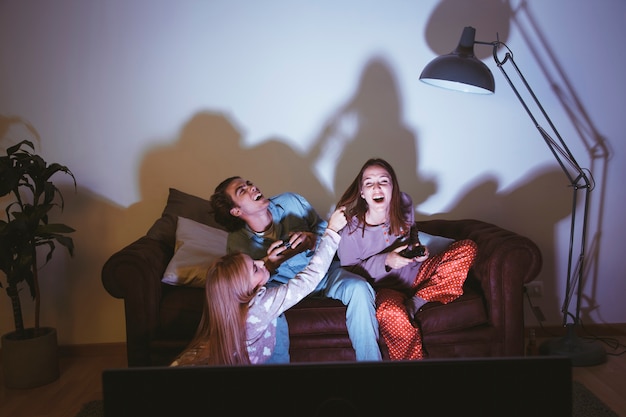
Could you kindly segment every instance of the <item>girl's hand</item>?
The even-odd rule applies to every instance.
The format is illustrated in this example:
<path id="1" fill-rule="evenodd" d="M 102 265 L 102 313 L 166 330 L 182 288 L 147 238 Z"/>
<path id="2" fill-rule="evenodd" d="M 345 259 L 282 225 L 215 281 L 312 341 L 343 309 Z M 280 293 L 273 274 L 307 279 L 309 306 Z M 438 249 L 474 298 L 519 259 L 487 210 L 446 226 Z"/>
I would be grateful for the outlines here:
<path id="1" fill-rule="evenodd" d="M 345 216 L 345 207 L 340 207 L 333 212 L 328 222 L 328 228 L 336 232 L 340 232 L 347 224 L 347 220 Z"/>
<path id="2" fill-rule="evenodd" d="M 418 262 L 422 262 L 426 261 L 429 257 L 429 250 L 427 246 L 424 246 L 425 250 L 425 252 L 423 256 L 416 257 L 415 260 Z"/>
<path id="3" fill-rule="evenodd" d="M 416 258 L 405 258 L 398 253 L 407 248 L 408 245 L 403 245 L 398 247 L 391 252 L 387 253 L 385 262 L 385 266 L 390 269 L 399 269 L 416 261 Z"/>

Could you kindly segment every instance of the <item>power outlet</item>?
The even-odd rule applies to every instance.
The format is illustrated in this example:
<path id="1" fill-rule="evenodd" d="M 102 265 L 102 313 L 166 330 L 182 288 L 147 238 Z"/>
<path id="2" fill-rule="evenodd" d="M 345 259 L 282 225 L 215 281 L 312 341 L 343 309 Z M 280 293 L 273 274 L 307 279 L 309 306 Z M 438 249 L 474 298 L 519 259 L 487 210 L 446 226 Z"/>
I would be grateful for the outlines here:
<path id="1" fill-rule="evenodd" d="M 529 296 L 529 297 L 538 298 L 542 298 L 543 296 L 543 282 L 539 281 L 534 281 L 536 282 L 531 282 L 527 284 L 525 284 L 526 290 Z"/>

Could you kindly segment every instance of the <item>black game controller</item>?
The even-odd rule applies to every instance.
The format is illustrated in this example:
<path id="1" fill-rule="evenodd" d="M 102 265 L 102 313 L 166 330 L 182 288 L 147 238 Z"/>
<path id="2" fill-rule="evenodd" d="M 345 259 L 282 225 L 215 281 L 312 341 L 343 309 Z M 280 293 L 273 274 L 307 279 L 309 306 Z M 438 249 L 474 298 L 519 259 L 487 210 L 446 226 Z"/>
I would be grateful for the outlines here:
<path id="1" fill-rule="evenodd" d="M 419 245 L 420 244 L 413 246 L 411 245 L 405 249 L 399 252 L 400 255 L 406 258 L 412 258 L 424 256 L 426 250 L 425 246 Z"/>
<path id="2" fill-rule="evenodd" d="M 418 231 L 417 227 L 412 226 L 409 233 L 408 238 L 408 246 L 398 254 L 406 258 L 412 258 L 424 256 L 426 252 L 425 246 L 421 245 L 419 240 Z M 404 237 L 404 240 L 407 240 L 407 237 Z"/>
<path id="3" fill-rule="evenodd" d="M 289 241 L 289 237 L 283 239 L 283 243 L 278 247 L 287 249 L 291 248 L 291 242 Z"/>

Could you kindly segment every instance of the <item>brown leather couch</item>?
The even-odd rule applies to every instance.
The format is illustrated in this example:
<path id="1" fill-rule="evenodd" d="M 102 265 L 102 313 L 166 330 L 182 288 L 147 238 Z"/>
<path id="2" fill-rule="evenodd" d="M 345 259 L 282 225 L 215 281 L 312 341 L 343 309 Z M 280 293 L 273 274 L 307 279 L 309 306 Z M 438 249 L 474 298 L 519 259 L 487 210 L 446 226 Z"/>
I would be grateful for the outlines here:
<path id="1" fill-rule="evenodd" d="M 467 219 L 463 220 L 430 220 L 417 222 L 419 229 L 427 233 L 452 238 L 456 240 L 470 238 L 478 244 L 478 256 L 466 282 L 464 295 L 449 304 L 429 303 L 416 314 L 415 321 L 421 326 L 425 350 L 428 358 L 522 356 L 524 351 L 523 285 L 535 279 L 541 269 L 542 257 L 538 247 L 526 237 L 479 220 Z M 161 279 L 174 251 L 176 224 L 179 215 L 218 228 L 214 220 L 207 200 L 171 188 L 168 201 L 162 215 L 146 234 L 111 256 L 102 268 L 102 282 L 107 291 L 114 297 L 124 299 L 127 342 L 128 366 L 166 365 L 184 348 L 194 333 L 202 311 L 203 292 L 201 288 L 174 286 L 162 283 Z M 290 353 L 292 362 L 341 361 L 356 360 L 345 326 L 345 308 L 339 301 L 309 297 L 286 312 L 290 333 Z M 383 357 L 388 358 L 385 346 L 381 346 Z"/>

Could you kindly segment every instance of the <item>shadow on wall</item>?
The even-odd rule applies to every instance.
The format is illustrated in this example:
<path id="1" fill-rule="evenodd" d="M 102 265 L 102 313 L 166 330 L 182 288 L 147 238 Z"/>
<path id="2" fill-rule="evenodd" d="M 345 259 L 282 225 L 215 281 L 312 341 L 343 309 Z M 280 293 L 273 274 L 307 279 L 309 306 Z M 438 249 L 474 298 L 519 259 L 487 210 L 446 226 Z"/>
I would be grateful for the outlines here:
<path id="1" fill-rule="evenodd" d="M 592 215 L 588 219 L 587 242 L 584 252 L 584 267 L 582 278 L 584 282 L 584 291 L 580 314 L 583 320 L 597 310 L 596 293 L 599 280 L 598 270 L 599 266 L 600 238 L 603 228 L 605 198 L 606 194 L 608 166 L 612 153 L 611 144 L 599 131 L 576 91 L 577 84 L 568 79 L 567 71 L 557 58 L 556 48 L 549 44 L 541 25 L 526 0 L 515 1 L 505 0 L 441 0 L 430 15 L 425 32 L 425 39 L 436 55 L 448 54 L 458 43 L 458 35 L 465 26 L 476 27 L 478 40 L 498 40 L 506 43 L 512 27 L 516 29 L 534 58 L 534 62 L 545 78 L 577 133 L 574 137 L 585 147 L 590 165 L 588 175 L 593 174 L 593 192 L 590 201 Z M 567 248 L 555 248 L 554 233 L 548 234 L 547 229 L 533 228 L 532 219 L 526 219 L 531 221 L 522 224 L 531 226 L 529 236 L 543 239 L 538 242 L 544 252 L 544 259 L 552 268 L 542 274 L 549 293 L 555 289 L 557 280 L 565 287 L 566 271 L 556 278 L 554 267 L 555 262 L 567 268 Z M 561 195 L 555 196 L 548 192 L 547 199 L 556 206 L 563 204 L 566 209 L 569 203 L 561 199 Z M 480 60 L 489 59 L 491 48 L 474 48 L 476 55 Z M 575 248 L 573 268 L 576 269 L 577 258 L 581 253 L 581 248 Z M 555 222 L 571 215 L 570 211 L 562 217 L 554 217 Z M 515 219 L 525 219 L 524 213 L 520 213 Z M 579 231 L 574 244 L 578 244 L 581 236 Z M 574 301 L 568 310 L 574 313 Z M 549 190 L 543 182 L 537 184 Z M 554 190 L 559 190 L 557 183 Z M 580 220 L 577 225 L 580 231 Z M 506 227 L 506 222 L 500 223 Z"/>
<path id="2" fill-rule="evenodd" d="M 125 232 L 136 237 L 143 235 L 161 213 L 171 187 L 209 199 L 215 186 L 225 178 L 236 175 L 252 180 L 268 197 L 287 190 L 305 195 L 322 216 L 326 215 L 369 157 L 382 157 L 394 165 L 404 191 L 412 195 L 416 208 L 437 191 L 436 181 L 420 177 L 418 163 L 418 139 L 403 122 L 402 103 L 390 65 L 376 56 L 366 64 L 356 91 L 346 104 L 340 107 L 321 129 L 309 151 L 300 155 L 278 138 L 270 138 L 259 145 L 247 148 L 243 144 L 241 133 L 235 122 L 223 114 L 208 111 L 195 114 L 184 127 L 176 142 L 151 149 L 146 153 L 140 166 L 139 177 L 141 200 L 126 211 Z M 496 223 L 538 241 L 544 253 L 543 278 L 545 282 L 544 304 L 553 310 L 545 312 L 552 317 L 559 317 L 554 262 L 555 224 L 568 215 L 570 195 L 561 172 L 555 169 L 538 174 L 517 188 L 500 193 L 495 179 L 488 179 L 467 190 L 450 210 L 430 217 L 449 218 L 475 218 Z"/>
<path id="3" fill-rule="evenodd" d="M 58 269 L 67 270 L 68 277 L 63 279 L 42 279 L 48 299 L 44 301 L 49 323 L 58 323 L 60 344 L 87 343 L 115 340 L 123 330 L 123 309 L 102 289 L 99 270 L 110 255 L 144 234 L 162 213 L 170 186 L 204 198 L 210 197 L 215 186 L 226 177 L 237 175 L 251 179 L 269 196 L 286 191 L 303 194 L 324 217 L 369 157 L 382 157 L 391 162 L 398 174 L 403 190 L 410 193 L 417 207 L 437 192 L 437 182 L 420 176 L 418 138 L 403 122 L 402 102 L 391 66 L 384 60 L 375 56 L 365 66 L 357 89 L 321 128 L 309 150 L 302 154 L 296 152 L 280 138 L 269 138 L 257 146 L 245 147 L 236 123 L 223 113 L 207 111 L 197 113 L 187 122 L 174 142 L 152 148 L 146 152 L 139 166 L 138 177 L 141 200 L 127 208 L 116 206 L 81 187 L 76 194 L 65 190 L 67 223 L 75 228 L 76 258 L 70 261 L 60 257 L 54 260 Z M 555 223 L 567 215 L 568 203 L 552 195 L 562 179 L 557 172 L 547 171 L 506 193 L 499 193 L 495 180 L 487 180 L 466 191 L 450 211 L 429 217 L 452 218 L 476 218 L 498 224 L 537 240 L 537 235 L 547 243 L 540 245 L 544 252 L 553 250 Z M 554 280 L 554 264 L 545 263 L 546 294 L 550 294 L 548 279 Z M 51 273 L 47 267 L 43 274 Z"/>
<path id="4" fill-rule="evenodd" d="M 477 39 L 495 39 L 497 33 L 499 40 L 506 43 L 509 37 L 511 26 L 510 22 L 514 13 L 509 0 L 440 0 L 428 19 L 424 35 L 429 46 L 436 56 L 450 53 L 458 44 L 463 28 L 467 26 L 474 26 L 477 31 Z M 491 56 L 491 48 L 475 48 L 476 58 L 483 60 Z"/>
<path id="5" fill-rule="evenodd" d="M 196 114 L 189 120 L 175 143 L 150 150 L 141 163 L 139 177 L 141 201 L 127 210 L 126 232 L 136 236 L 143 235 L 163 208 L 170 186 L 207 198 L 222 179 L 237 174 L 253 181 L 269 196 L 286 191 L 302 193 L 323 216 L 327 215 L 364 162 L 370 157 L 381 157 L 389 161 L 395 168 L 404 190 L 412 195 L 416 208 L 437 192 L 436 179 L 423 178 L 419 165 L 419 137 L 404 123 L 402 100 L 392 68 L 382 57 L 374 57 L 365 64 L 356 90 L 320 128 L 308 151 L 298 154 L 279 138 L 268 138 L 257 146 L 245 147 L 236 123 L 223 114 L 209 111 Z M 555 168 L 538 172 L 515 189 L 499 192 L 497 181 L 488 179 L 465 192 L 448 212 L 430 217 L 461 218 L 475 218 L 492 222 L 529 237 L 537 242 L 544 255 L 544 266 L 540 278 L 545 284 L 542 305 L 549 318 L 560 317 L 558 298 L 563 291 L 556 287 L 566 279 L 557 275 L 557 265 L 565 265 L 566 249 L 556 247 L 557 224 L 570 215 L 571 195 L 561 171 Z M 524 30 L 519 14 L 527 11 L 522 1 L 514 11 L 509 2 L 498 0 L 442 0 L 430 16 L 424 35 L 431 49 L 438 55 L 449 52 L 456 44 L 463 27 L 470 25 L 477 27 L 488 40 L 496 34 L 503 43 L 508 39 L 513 21 Z M 586 315 L 598 306 L 592 295 L 585 300 Z M 490 48 L 477 48 L 478 58 L 488 58 Z M 598 248 L 594 240 L 588 258 L 596 260 Z M 588 119 L 583 109 L 579 109 L 580 117 L 573 121 Z M 588 130 L 594 133 L 593 144 L 601 139 L 594 128 Z M 589 278 L 596 280 L 593 272 Z"/>
<path id="6" fill-rule="evenodd" d="M 548 318 L 561 317 L 559 297 L 563 291 L 556 286 L 562 277 L 557 276 L 557 263 L 564 264 L 565 251 L 556 247 L 556 224 L 570 215 L 571 201 L 571 191 L 568 183 L 559 169 L 555 168 L 550 169 L 546 168 L 541 172 L 536 172 L 517 187 L 502 191 L 496 179 L 488 178 L 477 181 L 473 187 L 460 196 L 447 212 L 434 214 L 429 217 L 452 219 L 473 218 L 493 223 L 532 239 L 539 245 L 543 256 L 543 262 L 541 274 L 537 279 L 544 282 L 544 294 L 541 300 L 533 300 Z M 528 325 L 540 325 L 533 319 Z"/>
<path id="7" fill-rule="evenodd" d="M 400 99 L 393 74 L 385 61 L 375 58 L 366 65 L 358 90 L 345 106 L 339 109 L 323 128 L 308 152 L 300 155 L 278 138 L 269 138 L 256 146 L 245 148 L 236 123 L 223 114 L 208 111 L 195 114 L 184 127 L 177 142 L 148 150 L 140 164 L 139 179 L 141 200 L 127 210 L 127 224 L 136 236 L 142 235 L 159 215 L 165 204 L 170 186 L 208 199 L 217 184 L 227 177 L 238 175 L 251 180 L 268 196 L 287 191 L 303 194 L 323 216 L 330 212 L 339 196 L 356 175 L 362 164 L 369 158 L 375 156 L 385 158 L 393 164 L 399 176 L 411 185 L 411 193 L 416 204 L 424 201 L 437 190 L 433 182 L 422 180 L 418 175 L 416 138 L 402 122 Z M 330 182 L 323 183 L 323 178 L 331 178 Z"/>
<path id="8" fill-rule="evenodd" d="M 62 218 L 75 229 L 76 256 L 72 261 L 56 254 L 52 264 L 41 271 L 45 295 L 42 308 L 55 311 L 44 313 L 48 325 L 58 323 L 60 344 L 111 341 L 104 332 L 123 334 L 123 311 L 119 300 L 112 299 L 104 290 L 100 281 L 100 269 L 110 255 L 144 234 L 163 211 L 170 186 L 208 199 L 217 183 L 228 176 L 239 175 L 251 179 L 269 196 L 287 190 L 303 194 L 323 216 L 327 213 L 367 159 L 376 156 L 386 158 L 396 169 L 404 191 L 411 194 L 417 207 L 438 191 L 436 179 L 425 178 L 419 173 L 419 138 L 404 123 L 402 100 L 392 68 L 383 58 L 375 57 L 364 65 L 357 89 L 318 131 L 309 151 L 297 153 L 279 137 L 267 138 L 259 146 L 245 147 L 236 122 L 223 113 L 209 110 L 192 115 L 174 142 L 148 149 L 138 165 L 138 178 L 127 178 L 139 182 L 140 201 L 128 208 L 120 207 L 81 186 L 80 177 L 78 193 L 61 188 L 67 204 Z M 433 218 L 475 218 L 495 223 L 530 237 L 538 243 L 544 255 L 544 303 L 558 310 L 556 282 L 562 282 L 562 277 L 555 277 L 555 263 L 564 264 L 564 249 L 555 249 L 556 224 L 569 215 L 570 191 L 564 187 L 562 173 L 555 169 L 536 174 L 515 188 L 499 193 L 497 180 L 479 179 L 461 195 L 448 211 L 429 216 Z M 503 42 L 507 40 L 512 17 L 509 2 L 500 0 L 441 0 L 429 20 L 424 35 L 432 51 L 437 55 L 450 52 L 456 45 L 463 27 L 469 25 L 479 28 L 478 38 L 492 39 L 497 32 Z M 602 140 L 582 107 L 571 113 L 578 116 L 574 122 L 593 134 L 592 142 Z M 0 133 L 5 134 L 11 118 L 0 116 Z M 48 277 L 56 268 L 67 272 L 67 278 Z M 594 260 L 599 249 L 595 242 L 588 254 Z M 586 301 L 592 309 L 596 304 L 592 294 Z M 476 48 L 479 54 L 489 55 L 489 48 Z M 596 190 L 598 200 L 603 201 L 604 190 Z M 571 92 L 571 103 L 581 104 Z M 7 146 L 7 139 L 2 135 L 2 148 Z M 597 156 L 599 145 L 590 146 Z M 0 308 L 6 309 L 7 303 L 0 300 Z M 607 170 L 605 163 L 595 172 Z M 566 78 L 560 85 L 571 85 Z M 608 182 L 598 178 L 603 187 Z"/>
<path id="9" fill-rule="evenodd" d="M 418 162 L 418 139 L 414 134 L 403 122 L 403 108 L 395 77 L 388 63 L 380 58 L 373 58 L 366 65 L 356 92 L 346 104 L 338 109 L 322 129 L 315 142 L 311 153 L 315 161 L 316 172 L 323 177 L 326 173 L 330 178 L 328 186 L 334 193 L 336 201 L 356 176 L 365 161 L 373 157 L 380 157 L 392 164 L 398 176 L 410 189 L 404 190 L 411 194 L 414 204 L 418 205 L 425 201 L 436 192 L 436 183 L 420 176 Z"/>
<path id="10" fill-rule="evenodd" d="M 75 256 L 71 258 L 65 249 L 58 244 L 50 262 L 44 265 L 42 258 L 40 265 L 41 315 L 42 325 L 57 327 L 60 344 L 90 343 L 114 340 L 120 324 L 123 326 L 123 315 L 117 320 L 112 309 L 113 300 L 105 291 L 100 280 L 101 267 L 111 254 L 129 242 L 123 224 L 119 221 L 124 211 L 81 185 L 81 178 L 77 177 L 77 189 L 67 178 L 55 175 L 52 179 L 63 195 L 64 210 L 59 207 L 50 212 L 50 223 L 64 223 L 76 230 L 71 234 L 75 247 Z M 53 146 L 48 137 L 42 137 L 27 119 L 17 116 L 0 115 L 0 153 L 5 155 L 7 148 L 23 140 L 30 140 L 35 145 L 35 153 L 45 157 L 46 145 Z M 26 327 L 34 324 L 34 305 L 26 288 L 23 284 L 20 293 Z M 0 318 L 11 317 L 9 299 L 0 294 Z M 0 335 L 13 330 L 13 321 L 0 319 Z M 6 203 L 4 197 L 0 201 L 0 208 L 4 211 Z M 66 163 L 62 159 L 53 162 Z"/>

